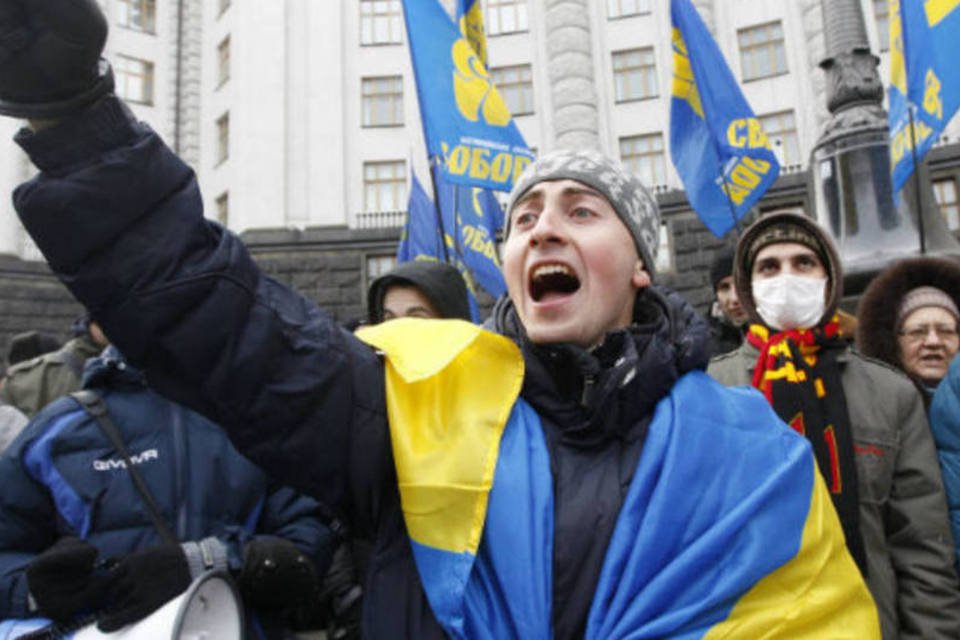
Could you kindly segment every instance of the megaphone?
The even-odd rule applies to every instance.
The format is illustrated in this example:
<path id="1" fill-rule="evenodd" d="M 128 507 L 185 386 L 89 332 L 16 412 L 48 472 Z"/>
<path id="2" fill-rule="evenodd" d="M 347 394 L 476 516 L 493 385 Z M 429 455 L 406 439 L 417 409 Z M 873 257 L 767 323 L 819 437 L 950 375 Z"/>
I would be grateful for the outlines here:
<path id="1" fill-rule="evenodd" d="M 7 640 L 35 638 L 54 638 L 70 640 L 238 640 L 244 637 L 244 622 L 243 609 L 237 589 L 228 575 L 221 572 L 209 572 L 197 578 L 186 591 L 169 601 L 148 617 L 112 633 L 102 633 L 93 622 L 75 631 L 66 633 L 48 620 L 41 618 L 0 621 L 0 640 Z"/>

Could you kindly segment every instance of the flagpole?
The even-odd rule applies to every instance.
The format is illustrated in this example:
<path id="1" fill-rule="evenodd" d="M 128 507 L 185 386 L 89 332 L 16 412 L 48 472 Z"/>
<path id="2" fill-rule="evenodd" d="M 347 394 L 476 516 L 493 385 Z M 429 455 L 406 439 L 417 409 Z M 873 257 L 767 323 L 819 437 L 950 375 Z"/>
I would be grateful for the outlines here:
<path id="1" fill-rule="evenodd" d="M 913 175 L 915 196 L 917 212 L 917 221 L 919 238 L 920 250 L 921 255 L 925 254 L 925 232 L 923 220 L 922 198 L 919 171 L 918 159 L 916 151 L 916 136 L 914 124 L 913 111 L 914 105 L 908 101 L 907 108 L 911 137 L 911 151 L 913 163 Z"/>
<path id="2" fill-rule="evenodd" d="M 445 263 L 450 263 L 449 255 L 446 244 L 446 236 L 440 201 L 440 193 L 436 176 L 435 170 L 439 168 L 437 165 L 439 159 L 437 156 L 428 154 L 429 166 L 432 186 L 434 194 L 434 205 L 437 223 L 440 233 L 440 240 L 443 258 Z"/>

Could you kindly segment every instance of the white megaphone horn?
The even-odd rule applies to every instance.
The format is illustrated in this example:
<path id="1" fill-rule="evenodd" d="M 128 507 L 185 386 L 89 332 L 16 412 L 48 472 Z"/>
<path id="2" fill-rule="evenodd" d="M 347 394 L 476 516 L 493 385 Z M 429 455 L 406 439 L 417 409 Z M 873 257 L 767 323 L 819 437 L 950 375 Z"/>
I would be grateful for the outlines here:
<path id="1" fill-rule="evenodd" d="M 104 633 L 98 630 L 94 623 L 68 634 L 41 634 L 44 629 L 56 630 L 46 619 L 6 620 L 0 623 L 0 640 L 12 640 L 25 637 L 50 638 L 69 640 L 239 640 L 244 637 L 244 616 L 240 597 L 230 577 L 223 572 L 209 572 L 197 578 L 186 591 L 169 601 L 148 617 L 112 633 Z"/>

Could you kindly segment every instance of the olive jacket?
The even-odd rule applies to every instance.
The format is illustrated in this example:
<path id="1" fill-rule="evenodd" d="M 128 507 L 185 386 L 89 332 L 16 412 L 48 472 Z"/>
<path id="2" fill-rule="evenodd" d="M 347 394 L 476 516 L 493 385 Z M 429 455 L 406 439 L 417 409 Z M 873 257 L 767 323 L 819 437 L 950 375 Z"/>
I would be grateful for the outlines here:
<path id="1" fill-rule="evenodd" d="M 960 638 L 960 593 L 953 564 L 953 540 L 949 525 L 945 494 L 935 449 L 922 400 L 916 388 L 900 371 L 847 347 L 837 357 L 853 435 L 855 464 L 858 470 L 861 533 L 867 556 L 867 584 L 877 604 L 884 640 L 916 638 Z M 726 386 L 750 385 L 759 350 L 746 342 L 737 350 L 713 359 L 707 373 Z"/>

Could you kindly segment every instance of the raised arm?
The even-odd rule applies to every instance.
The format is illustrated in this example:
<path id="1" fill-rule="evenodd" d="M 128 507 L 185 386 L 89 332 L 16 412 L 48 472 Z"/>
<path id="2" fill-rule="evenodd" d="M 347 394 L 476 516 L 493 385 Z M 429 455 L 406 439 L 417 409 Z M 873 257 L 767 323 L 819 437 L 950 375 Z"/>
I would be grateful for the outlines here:
<path id="1" fill-rule="evenodd" d="M 96 90 L 107 75 L 97 70 L 74 68 L 74 75 L 88 79 L 86 84 L 65 86 L 54 96 L 32 92 L 17 83 L 25 68 L 54 77 L 66 76 L 59 66 L 97 63 L 102 42 L 97 29 L 99 10 L 94 0 L 0 0 L 0 61 L 0 112 L 36 119 L 56 118 L 56 123 L 39 131 L 23 129 L 16 138 L 42 173 L 16 190 L 14 200 L 18 215 L 59 278 L 89 310 L 128 359 L 146 372 L 153 389 L 200 411 L 225 428 L 240 450 L 284 483 L 311 493 L 347 521 L 365 520 L 370 494 L 392 470 L 384 416 L 381 366 L 377 356 L 306 299 L 262 274 L 238 238 L 204 217 L 195 175 L 148 126 L 136 122 L 127 107 L 111 93 Z M 87 54 L 70 56 L 44 44 L 53 40 L 73 43 Z M 70 21 L 49 18 L 68 8 L 78 11 Z M 45 109 L 54 99 L 73 108 Z"/>

